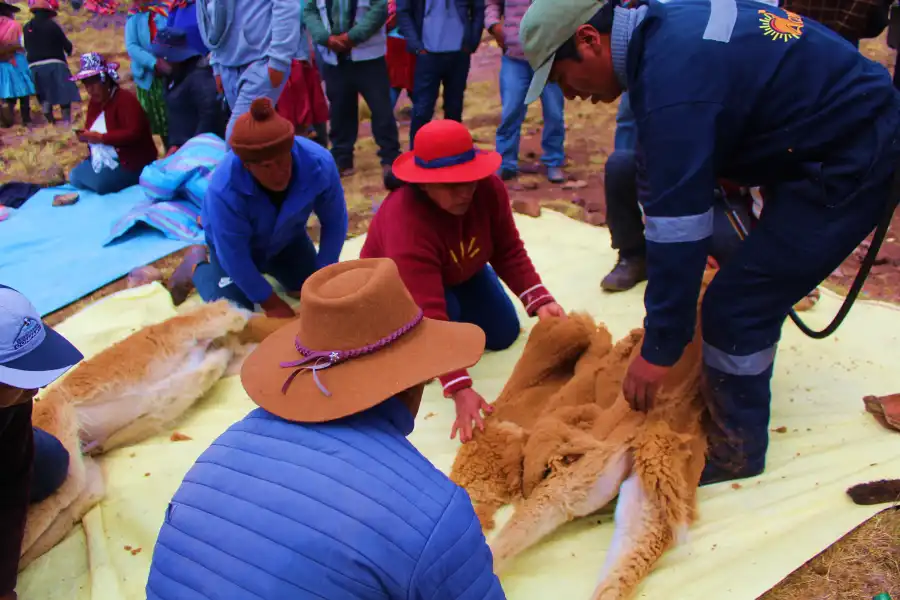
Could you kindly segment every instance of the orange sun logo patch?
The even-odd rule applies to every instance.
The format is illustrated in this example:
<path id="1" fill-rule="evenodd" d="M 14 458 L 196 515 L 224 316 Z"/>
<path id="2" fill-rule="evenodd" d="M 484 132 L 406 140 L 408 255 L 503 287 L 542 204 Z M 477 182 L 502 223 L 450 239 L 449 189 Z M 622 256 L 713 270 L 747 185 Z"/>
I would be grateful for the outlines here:
<path id="1" fill-rule="evenodd" d="M 460 241 L 459 252 L 458 256 L 451 248 L 450 254 L 453 261 L 456 265 L 461 267 L 461 263 L 468 259 L 472 259 L 480 253 L 480 248 L 477 244 L 476 237 L 471 237 L 467 246 L 463 241 Z"/>
<path id="2" fill-rule="evenodd" d="M 773 39 L 786 42 L 792 39 L 797 39 L 801 38 L 804 23 L 799 15 L 785 10 L 786 17 L 780 16 L 766 10 L 759 10 L 760 27 L 763 31 L 764 35 Z"/>

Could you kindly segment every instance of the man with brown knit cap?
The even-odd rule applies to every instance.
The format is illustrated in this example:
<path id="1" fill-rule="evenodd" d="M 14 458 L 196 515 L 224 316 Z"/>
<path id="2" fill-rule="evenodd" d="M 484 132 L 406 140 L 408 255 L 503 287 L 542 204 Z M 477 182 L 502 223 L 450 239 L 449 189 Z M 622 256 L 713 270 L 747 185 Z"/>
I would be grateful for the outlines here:
<path id="1" fill-rule="evenodd" d="M 257 304 L 271 317 L 294 317 L 294 311 L 274 290 L 263 274 L 273 276 L 290 295 L 298 295 L 306 278 L 321 267 L 338 262 L 348 227 L 347 209 L 336 165 L 329 152 L 314 142 L 294 135 L 294 125 L 275 112 L 270 100 L 264 97 L 254 100 L 249 111 L 238 118 L 229 141 L 231 148 L 212 176 L 203 205 L 201 218 L 206 234 L 208 252 L 190 254 L 181 272 L 193 273 L 193 282 L 202 298 L 207 302 L 225 298 L 250 310 Z M 307 222 L 314 211 L 321 225 L 320 246 L 318 253 L 306 231 Z"/>

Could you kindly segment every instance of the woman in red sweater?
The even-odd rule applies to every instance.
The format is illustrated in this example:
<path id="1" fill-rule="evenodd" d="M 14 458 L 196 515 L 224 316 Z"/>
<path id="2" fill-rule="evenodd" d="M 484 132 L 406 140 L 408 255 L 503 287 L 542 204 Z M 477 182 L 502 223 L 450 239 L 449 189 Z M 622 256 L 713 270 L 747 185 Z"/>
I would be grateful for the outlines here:
<path id="1" fill-rule="evenodd" d="M 90 158 L 77 165 L 70 174 L 69 181 L 74 187 L 102 194 L 113 193 L 137 184 L 143 168 L 158 158 L 158 151 L 153 139 L 149 121 L 136 96 L 118 85 L 117 63 L 108 62 L 96 52 L 81 56 L 81 70 L 71 79 L 82 82 L 89 96 L 85 130 L 76 130 L 77 139 L 89 145 Z"/>
<path id="2" fill-rule="evenodd" d="M 502 161 L 498 153 L 477 151 L 467 127 L 455 121 L 437 119 L 422 127 L 417 134 L 415 149 L 398 158 L 393 167 L 395 176 L 408 184 L 388 195 L 371 222 L 361 258 L 385 257 L 394 259 L 405 284 L 428 318 L 476 324 L 485 331 L 487 350 L 503 350 L 512 345 L 520 333 L 520 325 L 515 308 L 502 286 L 501 279 L 521 301 L 528 315 L 542 318 L 565 317 L 565 312 L 543 285 L 525 249 L 514 222 L 509 198 L 504 184 L 495 174 Z M 456 418 L 450 437 L 459 432 L 462 443 L 471 439 L 473 421 L 483 429 L 481 411 L 490 412 L 491 408 L 474 389 L 472 380 L 466 371 L 462 370 L 440 377 L 445 395 L 456 402 Z"/>

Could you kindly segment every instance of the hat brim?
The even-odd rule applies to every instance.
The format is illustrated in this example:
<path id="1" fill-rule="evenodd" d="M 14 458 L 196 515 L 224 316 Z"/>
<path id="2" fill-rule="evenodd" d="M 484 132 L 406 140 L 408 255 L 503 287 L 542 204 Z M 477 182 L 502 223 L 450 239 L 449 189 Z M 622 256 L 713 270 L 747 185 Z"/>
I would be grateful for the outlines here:
<path id="1" fill-rule="evenodd" d="M 74 75 L 70 77 L 71 81 L 75 82 L 94 77 L 101 75 L 104 71 L 96 70 L 91 70 L 87 71 L 80 71 Z"/>
<path id="2" fill-rule="evenodd" d="M 296 367 L 281 367 L 282 362 L 296 360 L 299 356 L 295 346 L 297 323 L 291 322 L 267 337 L 246 359 L 241 370 L 241 381 L 247 393 L 256 404 L 279 417 L 296 422 L 327 422 L 364 411 L 403 391 L 450 372 L 470 367 L 477 363 L 484 351 L 485 333 L 475 325 L 434 320 L 425 318 L 418 326 L 383 349 L 318 371 L 318 379 L 331 395 L 327 397 L 316 385 L 311 370 L 300 371 L 283 394 L 281 387 Z"/>
<path id="3" fill-rule="evenodd" d="M 157 44 L 151 44 L 151 50 L 154 55 L 161 58 L 166 61 L 172 63 L 180 63 L 194 57 L 201 56 L 201 53 L 190 47 L 184 47 L 178 48 Z"/>
<path id="4" fill-rule="evenodd" d="M 397 158 L 392 167 L 392 171 L 395 177 L 407 183 L 465 183 L 479 181 L 495 173 L 500 167 L 502 159 L 499 153 L 492 151 L 478 151 L 475 158 L 468 162 L 457 165 L 430 169 L 418 166 L 415 162 L 415 154 L 409 150 Z"/>
<path id="5" fill-rule="evenodd" d="M 83 355 L 65 338 L 48 327 L 44 326 L 45 334 L 43 342 L 33 350 L 18 358 L 0 365 L 0 383 L 22 389 L 38 389 L 48 385 L 57 379 L 83 359 Z"/>
<path id="6" fill-rule="evenodd" d="M 555 56 L 555 51 L 546 62 L 537 69 L 534 72 L 525 100 L 526 105 L 531 104 L 540 98 L 548 82 L 549 78 L 554 62 Z"/>

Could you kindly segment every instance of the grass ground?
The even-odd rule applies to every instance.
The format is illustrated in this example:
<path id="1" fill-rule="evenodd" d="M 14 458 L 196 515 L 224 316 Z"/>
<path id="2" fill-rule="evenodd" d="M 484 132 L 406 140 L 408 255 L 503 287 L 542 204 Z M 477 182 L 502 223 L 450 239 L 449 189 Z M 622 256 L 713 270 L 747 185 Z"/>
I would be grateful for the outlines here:
<path id="1" fill-rule="evenodd" d="M 900 509 L 890 509 L 879 514 L 815 557 L 762 597 L 763 600 L 869 600 L 877 593 L 888 592 L 900 600 Z M 539 104 L 530 108 L 524 125 L 521 153 L 525 170 L 534 171 L 509 186 L 513 197 L 538 198 L 544 206 L 600 224 L 605 210 L 603 187 L 603 166 L 612 146 L 616 106 L 569 102 L 566 109 L 568 170 L 571 180 L 564 186 L 548 184 L 539 171 L 541 113 Z M 33 129 L 17 127 L 0 135 L 0 183 L 13 180 L 55 184 L 64 181 L 66 173 L 87 155 L 82 144 L 76 142 L 69 128 L 45 126 Z M 480 146 L 492 148 L 500 115 L 498 80 L 499 50 L 488 45 L 475 56 L 466 97 L 465 119 Z M 120 74 L 128 81 L 129 63 L 124 47 L 121 15 L 109 19 L 71 13 L 65 7 L 58 18 L 76 48 L 69 66 L 76 72 L 80 53 L 96 51 L 121 64 Z M 368 123 L 363 120 L 356 156 L 357 174 L 344 181 L 348 207 L 351 214 L 351 236 L 365 232 L 374 207 L 384 196 L 375 144 L 368 132 Z M 865 288 L 868 296 L 897 301 L 900 296 L 900 243 L 891 232 L 881 259 Z M 57 322 L 95 300 L 124 287 L 121 279 L 49 317 L 51 323 Z M 892 68 L 894 56 L 881 39 L 864 42 L 863 53 Z M 862 257 L 859 251 L 829 281 L 837 288 L 848 286 Z M 179 264 L 178 254 L 159 260 L 157 265 L 166 275 Z M 408 140 L 408 123 L 401 122 L 401 140 Z M 892 232 L 900 232 L 900 216 L 896 216 Z M 20 16 L 25 21 L 29 14 L 23 10 Z M 83 121 L 83 114 L 77 113 L 76 121 Z"/>

